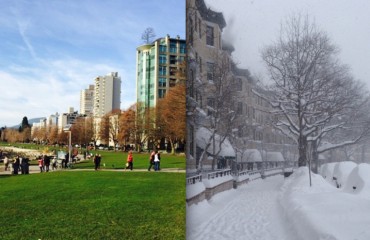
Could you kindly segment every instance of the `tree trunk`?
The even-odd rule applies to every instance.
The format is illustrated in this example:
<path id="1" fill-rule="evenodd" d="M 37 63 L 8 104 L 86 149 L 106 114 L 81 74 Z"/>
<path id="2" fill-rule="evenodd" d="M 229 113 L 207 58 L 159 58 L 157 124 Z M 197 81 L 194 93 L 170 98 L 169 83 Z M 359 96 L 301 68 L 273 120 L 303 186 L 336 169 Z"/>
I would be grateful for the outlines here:
<path id="1" fill-rule="evenodd" d="M 312 143 L 312 161 L 313 165 L 312 167 L 312 171 L 317 174 L 318 172 L 318 168 L 320 163 L 319 162 L 319 155 L 317 151 L 317 143 L 318 142 L 314 141 Z"/>
<path id="2" fill-rule="evenodd" d="M 306 166 L 307 164 L 307 141 L 306 137 L 302 136 L 300 136 L 298 143 L 299 156 L 298 163 L 298 167 Z"/>

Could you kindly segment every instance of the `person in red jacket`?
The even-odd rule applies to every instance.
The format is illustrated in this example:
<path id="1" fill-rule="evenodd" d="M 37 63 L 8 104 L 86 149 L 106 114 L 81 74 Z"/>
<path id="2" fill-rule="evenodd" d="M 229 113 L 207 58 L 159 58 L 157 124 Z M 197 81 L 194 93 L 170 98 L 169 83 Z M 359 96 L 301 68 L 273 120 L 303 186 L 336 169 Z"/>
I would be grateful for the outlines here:
<path id="1" fill-rule="evenodd" d="M 126 169 L 134 170 L 133 169 L 133 156 L 132 151 L 129 151 L 127 159 L 127 165 Z"/>

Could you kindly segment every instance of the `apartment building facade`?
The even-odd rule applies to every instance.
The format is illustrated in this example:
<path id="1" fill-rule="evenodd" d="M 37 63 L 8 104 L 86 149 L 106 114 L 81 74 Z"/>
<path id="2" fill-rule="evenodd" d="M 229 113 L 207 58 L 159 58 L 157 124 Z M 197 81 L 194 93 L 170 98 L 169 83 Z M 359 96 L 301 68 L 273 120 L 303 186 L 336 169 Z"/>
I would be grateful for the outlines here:
<path id="1" fill-rule="evenodd" d="M 163 98 L 169 90 L 172 87 L 176 85 L 177 81 L 183 80 L 177 73 L 182 64 L 185 60 L 186 52 L 186 42 L 178 36 L 176 38 L 172 38 L 168 35 L 158 39 L 149 44 L 145 44 L 138 47 L 136 53 L 136 99 L 139 113 L 148 108 L 155 107 L 159 99 Z"/>
<path id="2" fill-rule="evenodd" d="M 95 86 L 93 85 L 89 85 L 89 86 L 87 89 L 81 90 L 80 97 L 80 113 L 88 116 L 92 116 L 93 115 L 94 105 L 94 98 Z"/>
<path id="3" fill-rule="evenodd" d="M 267 90 L 260 87 L 247 69 L 239 69 L 232 59 L 233 45 L 222 41 L 222 31 L 227 26 L 222 13 L 214 11 L 207 7 L 203 0 L 187 0 L 187 31 L 188 65 L 187 98 L 187 158 L 187 168 L 189 175 L 196 172 L 227 167 L 236 167 L 231 165 L 240 161 L 240 153 L 249 149 L 256 149 L 263 156 L 270 151 L 283 151 L 286 158 L 288 152 L 294 152 L 295 148 L 288 139 L 272 128 L 269 122 L 273 116 L 269 113 L 269 105 L 261 98 L 259 93 L 268 94 Z M 214 156 L 216 144 L 226 148 L 234 148 L 234 155 L 231 151 L 219 151 L 217 157 L 221 159 L 229 158 L 229 163 L 215 166 L 211 166 L 209 160 Z M 224 139 L 224 144 L 207 142 L 209 145 L 201 141 L 205 139 L 199 132 L 205 133 L 204 128 L 208 128 L 209 132 L 213 132 L 216 138 Z M 225 123 L 212 126 L 217 110 L 220 106 L 226 109 L 222 114 L 218 113 L 218 120 Z M 220 115 L 226 115 L 232 113 L 232 121 L 226 118 L 221 119 Z M 238 169 L 243 168 L 241 164 Z"/>
<path id="4" fill-rule="evenodd" d="M 95 78 L 94 95 L 93 113 L 94 117 L 101 117 L 115 109 L 120 109 L 121 82 L 121 78 L 118 74 L 118 72 L 112 72 L 104 76 L 99 76 Z"/>

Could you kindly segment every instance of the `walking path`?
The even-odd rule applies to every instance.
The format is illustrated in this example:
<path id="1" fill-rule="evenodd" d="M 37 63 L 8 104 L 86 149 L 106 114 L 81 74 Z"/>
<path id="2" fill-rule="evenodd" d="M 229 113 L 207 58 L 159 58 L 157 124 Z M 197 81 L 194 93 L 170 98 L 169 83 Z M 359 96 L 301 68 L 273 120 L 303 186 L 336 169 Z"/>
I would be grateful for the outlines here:
<path id="1" fill-rule="evenodd" d="M 214 196 L 209 202 L 205 201 L 187 208 L 187 235 L 189 239 L 196 240 L 230 239 L 239 240 L 274 240 L 278 239 L 291 240 L 295 240 L 294 234 L 284 225 L 285 219 L 282 209 L 278 202 L 278 195 L 280 188 L 284 181 L 281 175 L 259 180 L 253 181 L 235 190 L 231 190 Z"/>

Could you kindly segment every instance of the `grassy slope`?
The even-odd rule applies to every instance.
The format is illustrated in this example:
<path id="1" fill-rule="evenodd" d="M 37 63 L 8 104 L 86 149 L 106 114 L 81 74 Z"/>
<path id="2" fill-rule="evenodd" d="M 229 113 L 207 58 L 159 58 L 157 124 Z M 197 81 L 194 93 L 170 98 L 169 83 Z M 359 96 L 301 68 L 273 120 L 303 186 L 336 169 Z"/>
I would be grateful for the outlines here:
<path id="1" fill-rule="evenodd" d="M 0 239 L 185 239 L 185 174 L 179 173 L 119 172 L 56 172 L 54 173 L 4 177 L 0 177 L 0 200 L 2 207 L 0 215 Z"/>

